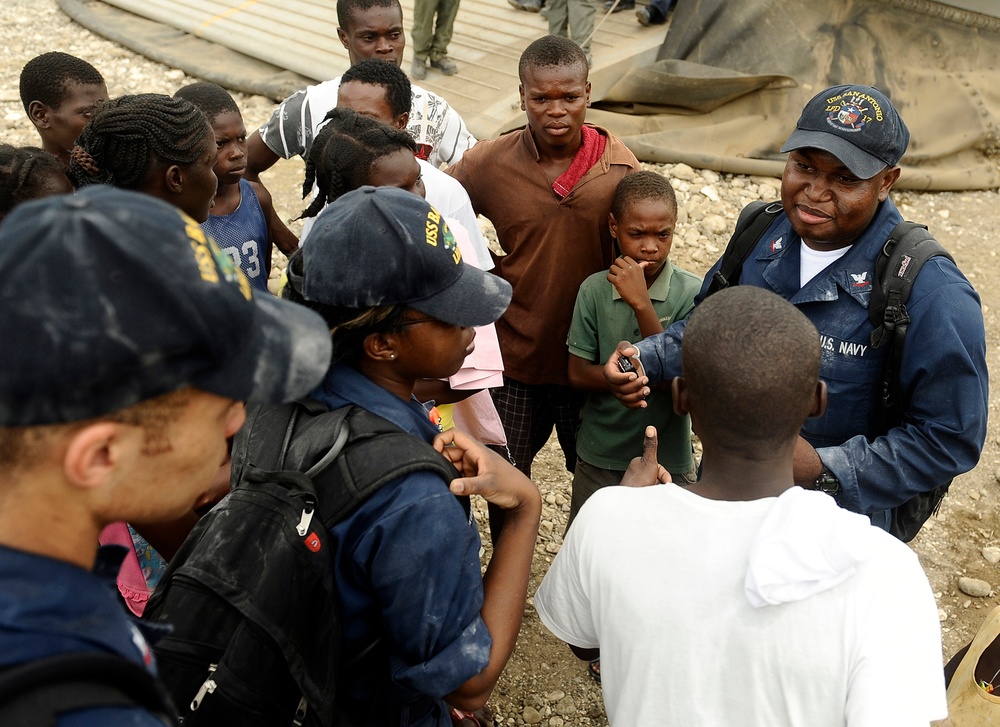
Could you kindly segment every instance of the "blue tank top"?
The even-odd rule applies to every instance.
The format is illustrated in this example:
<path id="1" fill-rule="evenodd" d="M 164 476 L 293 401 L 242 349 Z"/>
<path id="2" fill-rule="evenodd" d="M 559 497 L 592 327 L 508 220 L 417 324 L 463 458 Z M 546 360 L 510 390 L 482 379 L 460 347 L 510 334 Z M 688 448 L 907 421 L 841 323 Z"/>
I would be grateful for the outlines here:
<path id="1" fill-rule="evenodd" d="M 263 258 L 269 235 L 267 222 L 255 192 L 248 181 L 241 179 L 239 183 L 241 198 L 240 203 L 235 211 L 227 215 L 210 215 L 207 221 L 202 224 L 203 230 L 215 240 L 220 249 L 230 255 L 236 265 L 242 269 L 252 287 L 267 293 L 267 278 L 265 262 Z"/>

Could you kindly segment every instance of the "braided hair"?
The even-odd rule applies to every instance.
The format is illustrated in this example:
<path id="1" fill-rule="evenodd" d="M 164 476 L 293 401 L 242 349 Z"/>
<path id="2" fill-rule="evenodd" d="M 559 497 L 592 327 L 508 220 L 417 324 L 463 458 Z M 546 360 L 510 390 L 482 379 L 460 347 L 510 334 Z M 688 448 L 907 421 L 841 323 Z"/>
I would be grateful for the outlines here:
<path id="1" fill-rule="evenodd" d="M 105 82 L 100 73 L 88 62 L 68 54 L 54 51 L 42 54 L 30 60 L 22 69 L 19 80 L 19 94 L 26 113 L 30 113 L 29 106 L 32 101 L 38 101 L 53 109 L 58 109 L 67 97 L 67 93 L 71 84 L 104 86 Z"/>
<path id="2" fill-rule="evenodd" d="M 66 177 L 65 170 L 57 158 L 48 152 L 34 147 L 17 147 L 7 144 L 0 144 L 0 221 L 15 207 L 22 202 L 40 197 L 45 195 L 46 183 L 54 177 Z"/>
<path id="3" fill-rule="evenodd" d="M 101 183 L 132 190 L 141 190 L 153 167 L 159 163 L 172 163 L 187 166 L 195 162 L 206 149 L 206 139 L 215 139 L 203 112 L 188 100 L 157 94 L 140 94 L 119 97 L 102 105 L 84 129 L 72 151 L 68 174 L 75 187 Z"/>
<path id="4" fill-rule="evenodd" d="M 326 206 L 344 194 L 368 183 L 373 164 L 380 159 L 405 148 L 416 154 L 416 142 L 405 132 L 345 108 L 334 108 L 327 115 L 307 154 L 302 198 L 308 197 L 314 185 L 319 189 L 317 195 L 299 218 L 314 217 Z"/>

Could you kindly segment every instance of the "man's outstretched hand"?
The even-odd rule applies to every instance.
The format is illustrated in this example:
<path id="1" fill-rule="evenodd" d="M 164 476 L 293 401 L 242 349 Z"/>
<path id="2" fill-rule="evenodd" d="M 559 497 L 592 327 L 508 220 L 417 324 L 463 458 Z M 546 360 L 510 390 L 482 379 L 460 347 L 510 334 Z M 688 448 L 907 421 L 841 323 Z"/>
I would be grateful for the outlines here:
<path id="1" fill-rule="evenodd" d="M 632 344 L 626 341 L 621 341 L 604 366 L 603 373 L 611 391 L 622 404 L 629 408 L 644 408 L 648 405 L 644 398 L 649 395 L 648 379 L 645 375 L 641 362 L 637 358 L 633 358 L 639 352 Z M 637 371 L 625 373 L 621 371 L 619 361 L 622 357 L 630 359 Z"/>

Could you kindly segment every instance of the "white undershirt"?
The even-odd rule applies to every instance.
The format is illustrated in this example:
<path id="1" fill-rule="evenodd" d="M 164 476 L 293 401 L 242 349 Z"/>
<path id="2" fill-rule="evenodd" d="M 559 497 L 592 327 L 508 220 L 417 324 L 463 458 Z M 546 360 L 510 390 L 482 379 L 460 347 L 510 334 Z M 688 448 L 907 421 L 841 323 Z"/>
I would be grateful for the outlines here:
<path id="1" fill-rule="evenodd" d="M 800 267 L 800 287 L 804 286 L 820 272 L 847 253 L 849 246 L 827 251 L 820 251 L 812 249 L 803 240 L 801 244 Z"/>

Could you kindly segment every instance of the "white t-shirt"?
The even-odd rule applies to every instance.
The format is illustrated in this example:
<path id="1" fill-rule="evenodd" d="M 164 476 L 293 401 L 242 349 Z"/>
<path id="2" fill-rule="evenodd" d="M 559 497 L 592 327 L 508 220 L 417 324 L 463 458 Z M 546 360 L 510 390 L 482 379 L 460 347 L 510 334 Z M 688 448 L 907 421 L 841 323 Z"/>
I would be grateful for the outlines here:
<path id="1" fill-rule="evenodd" d="M 475 252 L 477 260 L 476 267 L 487 271 L 493 269 L 494 265 L 487 242 L 483 236 L 477 217 L 472 207 L 470 198 L 460 182 L 424 160 L 418 158 L 417 162 L 421 170 L 421 177 L 425 186 L 425 198 L 446 220 L 456 220 L 462 225 Z M 305 220 L 300 238 L 300 246 L 304 243 L 315 221 L 314 217 Z"/>
<path id="2" fill-rule="evenodd" d="M 814 250 L 802 241 L 800 251 L 800 287 L 804 286 L 818 274 L 834 262 L 842 257 L 850 250 L 850 246 L 827 251 Z"/>
<path id="3" fill-rule="evenodd" d="M 793 488 L 779 498 L 739 502 L 707 500 L 674 485 L 640 488 L 618 487 L 601 489 L 584 505 L 533 601 L 543 623 L 560 639 L 577 646 L 601 649 L 602 686 L 610 725 L 620 727 L 678 725 L 789 727 L 923 726 L 946 715 L 937 609 L 930 587 L 913 551 L 858 516 L 842 510 L 825 494 Z M 750 606 L 747 579 L 753 549 L 761 591 L 788 599 L 775 605 Z M 775 575 L 792 573 L 794 582 L 775 589 Z M 777 524 L 769 516 L 790 492 Z"/>
<path id="4" fill-rule="evenodd" d="M 470 242 L 475 249 L 478 262 L 477 267 L 484 270 L 491 270 L 494 266 L 487 243 L 484 238 L 468 194 L 459 181 L 427 162 L 418 158 L 424 184 L 426 200 L 444 217 L 458 220 L 468 233 Z"/>
<path id="5" fill-rule="evenodd" d="M 274 153 L 286 159 L 296 155 L 305 156 L 326 116 L 337 105 L 340 76 L 297 92 L 285 99 L 272 114 L 269 120 L 259 131 L 263 141 Z M 418 144 L 418 155 L 437 167 L 456 163 L 465 151 L 476 143 L 459 114 L 441 97 L 416 85 L 411 85 L 412 101 L 407 130 Z"/>

